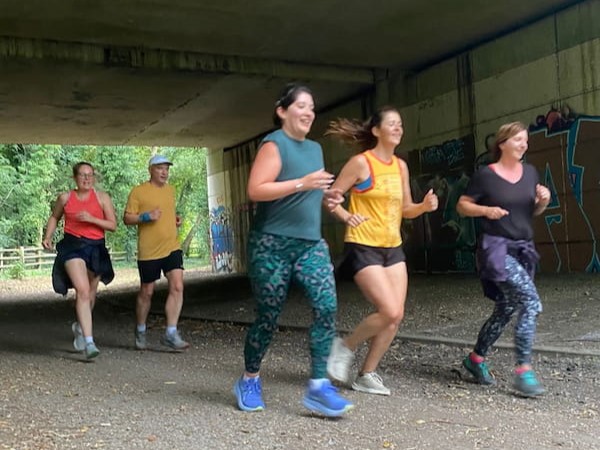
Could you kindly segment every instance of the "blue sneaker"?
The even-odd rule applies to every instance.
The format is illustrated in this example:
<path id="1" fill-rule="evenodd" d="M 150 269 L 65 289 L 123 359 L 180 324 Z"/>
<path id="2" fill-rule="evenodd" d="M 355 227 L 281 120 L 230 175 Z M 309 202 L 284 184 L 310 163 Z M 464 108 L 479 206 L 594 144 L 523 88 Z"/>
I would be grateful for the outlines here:
<path id="1" fill-rule="evenodd" d="M 465 369 L 472 375 L 479 384 L 493 386 L 497 384 L 495 379 L 490 373 L 486 363 L 484 362 L 478 363 L 474 363 L 470 358 L 468 354 L 463 360 L 462 364 Z"/>
<path id="2" fill-rule="evenodd" d="M 535 397 L 543 394 L 546 391 L 538 380 L 533 370 L 529 370 L 519 375 L 515 375 L 513 386 L 518 391 L 520 395 L 527 397 Z"/>
<path id="3" fill-rule="evenodd" d="M 338 390 L 333 386 L 329 380 L 325 380 L 320 389 L 315 389 L 307 388 L 306 392 L 303 399 L 303 403 L 305 407 L 314 412 L 330 417 L 337 417 L 344 414 L 353 408 L 353 404 L 338 394 Z"/>
<path id="4" fill-rule="evenodd" d="M 262 385 L 260 377 L 252 378 L 244 380 L 243 376 L 235 383 L 233 391 L 236 397 L 238 406 L 240 410 L 249 412 L 260 411 L 264 410 L 265 406 L 262 397 Z"/>

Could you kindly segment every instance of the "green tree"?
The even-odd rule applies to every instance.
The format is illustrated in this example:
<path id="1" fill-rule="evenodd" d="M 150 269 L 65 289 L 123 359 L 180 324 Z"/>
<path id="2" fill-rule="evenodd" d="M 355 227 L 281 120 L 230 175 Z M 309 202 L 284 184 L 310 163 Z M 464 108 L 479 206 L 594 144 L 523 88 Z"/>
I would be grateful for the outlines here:
<path id="1" fill-rule="evenodd" d="M 208 255 L 208 244 L 207 240 L 209 223 L 206 163 L 207 153 L 205 148 L 176 148 L 165 151 L 174 163 L 170 177 L 170 182 L 176 189 L 178 197 L 177 208 L 183 219 L 183 223 L 180 232 L 183 237 L 182 248 L 184 254 L 188 254 L 193 243 L 197 245 L 201 254 Z"/>

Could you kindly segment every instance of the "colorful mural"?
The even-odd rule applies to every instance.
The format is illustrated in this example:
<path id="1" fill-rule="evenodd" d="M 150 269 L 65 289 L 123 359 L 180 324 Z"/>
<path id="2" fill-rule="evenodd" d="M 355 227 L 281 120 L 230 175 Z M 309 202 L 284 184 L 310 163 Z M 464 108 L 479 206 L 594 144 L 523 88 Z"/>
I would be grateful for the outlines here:
<path id="1" fill-rule="evenodd" d="M 596 155 L 600 148 L 600 116 L 585 116 L 576 114 L 567 105 L 559 107 L 554 106 L 544 115 L 539 115 L 530 127 L 529 150 L 526 155 L 527 161 L 538 168 L 541 182 L 551 190 L 552 199 L 546 211 L 534 220 L 536 245 L 541 255 L 540 270 L 544 272 L 600 272 L 600 259 L 596 234 L 600 234 L 600 158 Z M 475 271 L 474 254 L 476 234 L 476 220 L 460 217 L 454 209 L 474 170 L 491 162 L 487 151 L 482 152 L 475 158 L 474 139 L 472 135 L 408 153 L 413 197 L 418 201 L 432 187 L 440 199 L 440 208 L 434 212 L 403 224 L 403 235 L 410 270 L 433 272 L 459 271 L 470 272 Z M 494 134 L 486 136 L 485 145 L 488 150 L 493 140 Z"/>
<path id="2" fill-rule="evenodd" d="M 227 210 L 224 206 L 220 205 L 210 210 L 210 230 L 212 270 L 215 272 L 224 272 L 231 273 L 234 269 L 234 264 L 233 260 L 234 254 L 233 249 L 234 245 L 234 241 L 231 223 L 231 212 Z"/>
<path id="3" fill-rule="evenodd" d="M 535 220 L 536 244 L 541 255 L 540 269 L 545 272 L 600 272 L 600 264 L 596 234 L 600 232 L 600 159 L 596 153 L 600 148 L 600 116 L 585 116 L 574 114 L 568 107 L 564 106 L 559 110 L 553 107 L 545 117 L 547 122 L 545 126 L 533 128 L 530 133 L 529 150 L 527 154 L 527 161 L 539 169 L 542 182 L 551 190 L 552 200 L 545 213 Z"/>
<path id="4" fill-rule="evenodd" d="M 442 272 L 451 271 L 471 272 L 475 270 L 473 252 L 476 237 L 473 219 L 461 217 L 456 211 L 455 206 L 467 185 L 473 170 L 475 155 L 474 139 L 471 135 L 458 139 L 450 140 L 442 144 L 415 150 L 409 153 L 409 165 L 411 173 L 411 191 L 415 200 L 419 201 L 430 188 L 439 196 L 439 210 L 414 220 L 405 220 L 403 227 L 403 240 L 409 266 L 412 271 Z"/>

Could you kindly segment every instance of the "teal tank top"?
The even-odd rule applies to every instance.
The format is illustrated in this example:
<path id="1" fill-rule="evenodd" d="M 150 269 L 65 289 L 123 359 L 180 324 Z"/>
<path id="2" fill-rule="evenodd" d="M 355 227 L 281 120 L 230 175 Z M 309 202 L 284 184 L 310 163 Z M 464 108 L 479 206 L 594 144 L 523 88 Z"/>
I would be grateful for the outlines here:
<path id="1" fill-rule="evenodd" d="M 260 232 L 289 237 L 317 241 L 321 239 L 321 206 L 323 195 L 322 190 L 311 190 L 298 192 L 273 201 L 258 202 L 252 229 Z M 275 181 L 284 181 L 292 179 L 298 179 L 312 172 L 324 168 L 322 149 L 319 143 L 307 139 L 300 141 L 290 138 L 281 128 L 265 136 L 261 144 L 272 142 L 277 145 L 281 160 L 281 170 Z"/>

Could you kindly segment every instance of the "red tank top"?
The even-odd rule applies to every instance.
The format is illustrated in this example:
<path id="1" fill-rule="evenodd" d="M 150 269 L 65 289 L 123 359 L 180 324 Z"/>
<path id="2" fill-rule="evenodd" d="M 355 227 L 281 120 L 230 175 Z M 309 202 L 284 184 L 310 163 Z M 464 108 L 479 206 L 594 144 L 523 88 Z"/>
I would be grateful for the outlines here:
<path id="1" fill-rule="evenodd" d="M 65 219 L 64 232 L 79 237 L 84 237 L 90 239 L 99 239 L 104 238 L 104 230 L 96 225 L 78 220 L 76 216 L 79 212 L 86 211 L 93 216 L 100 219 L 104 219 L 104 213 L 96 195 L 95 190 L 91 189 L 86 200 L 79 200 L 75 191 L 71 191 L 64 207 L 64 215 Z"/>

